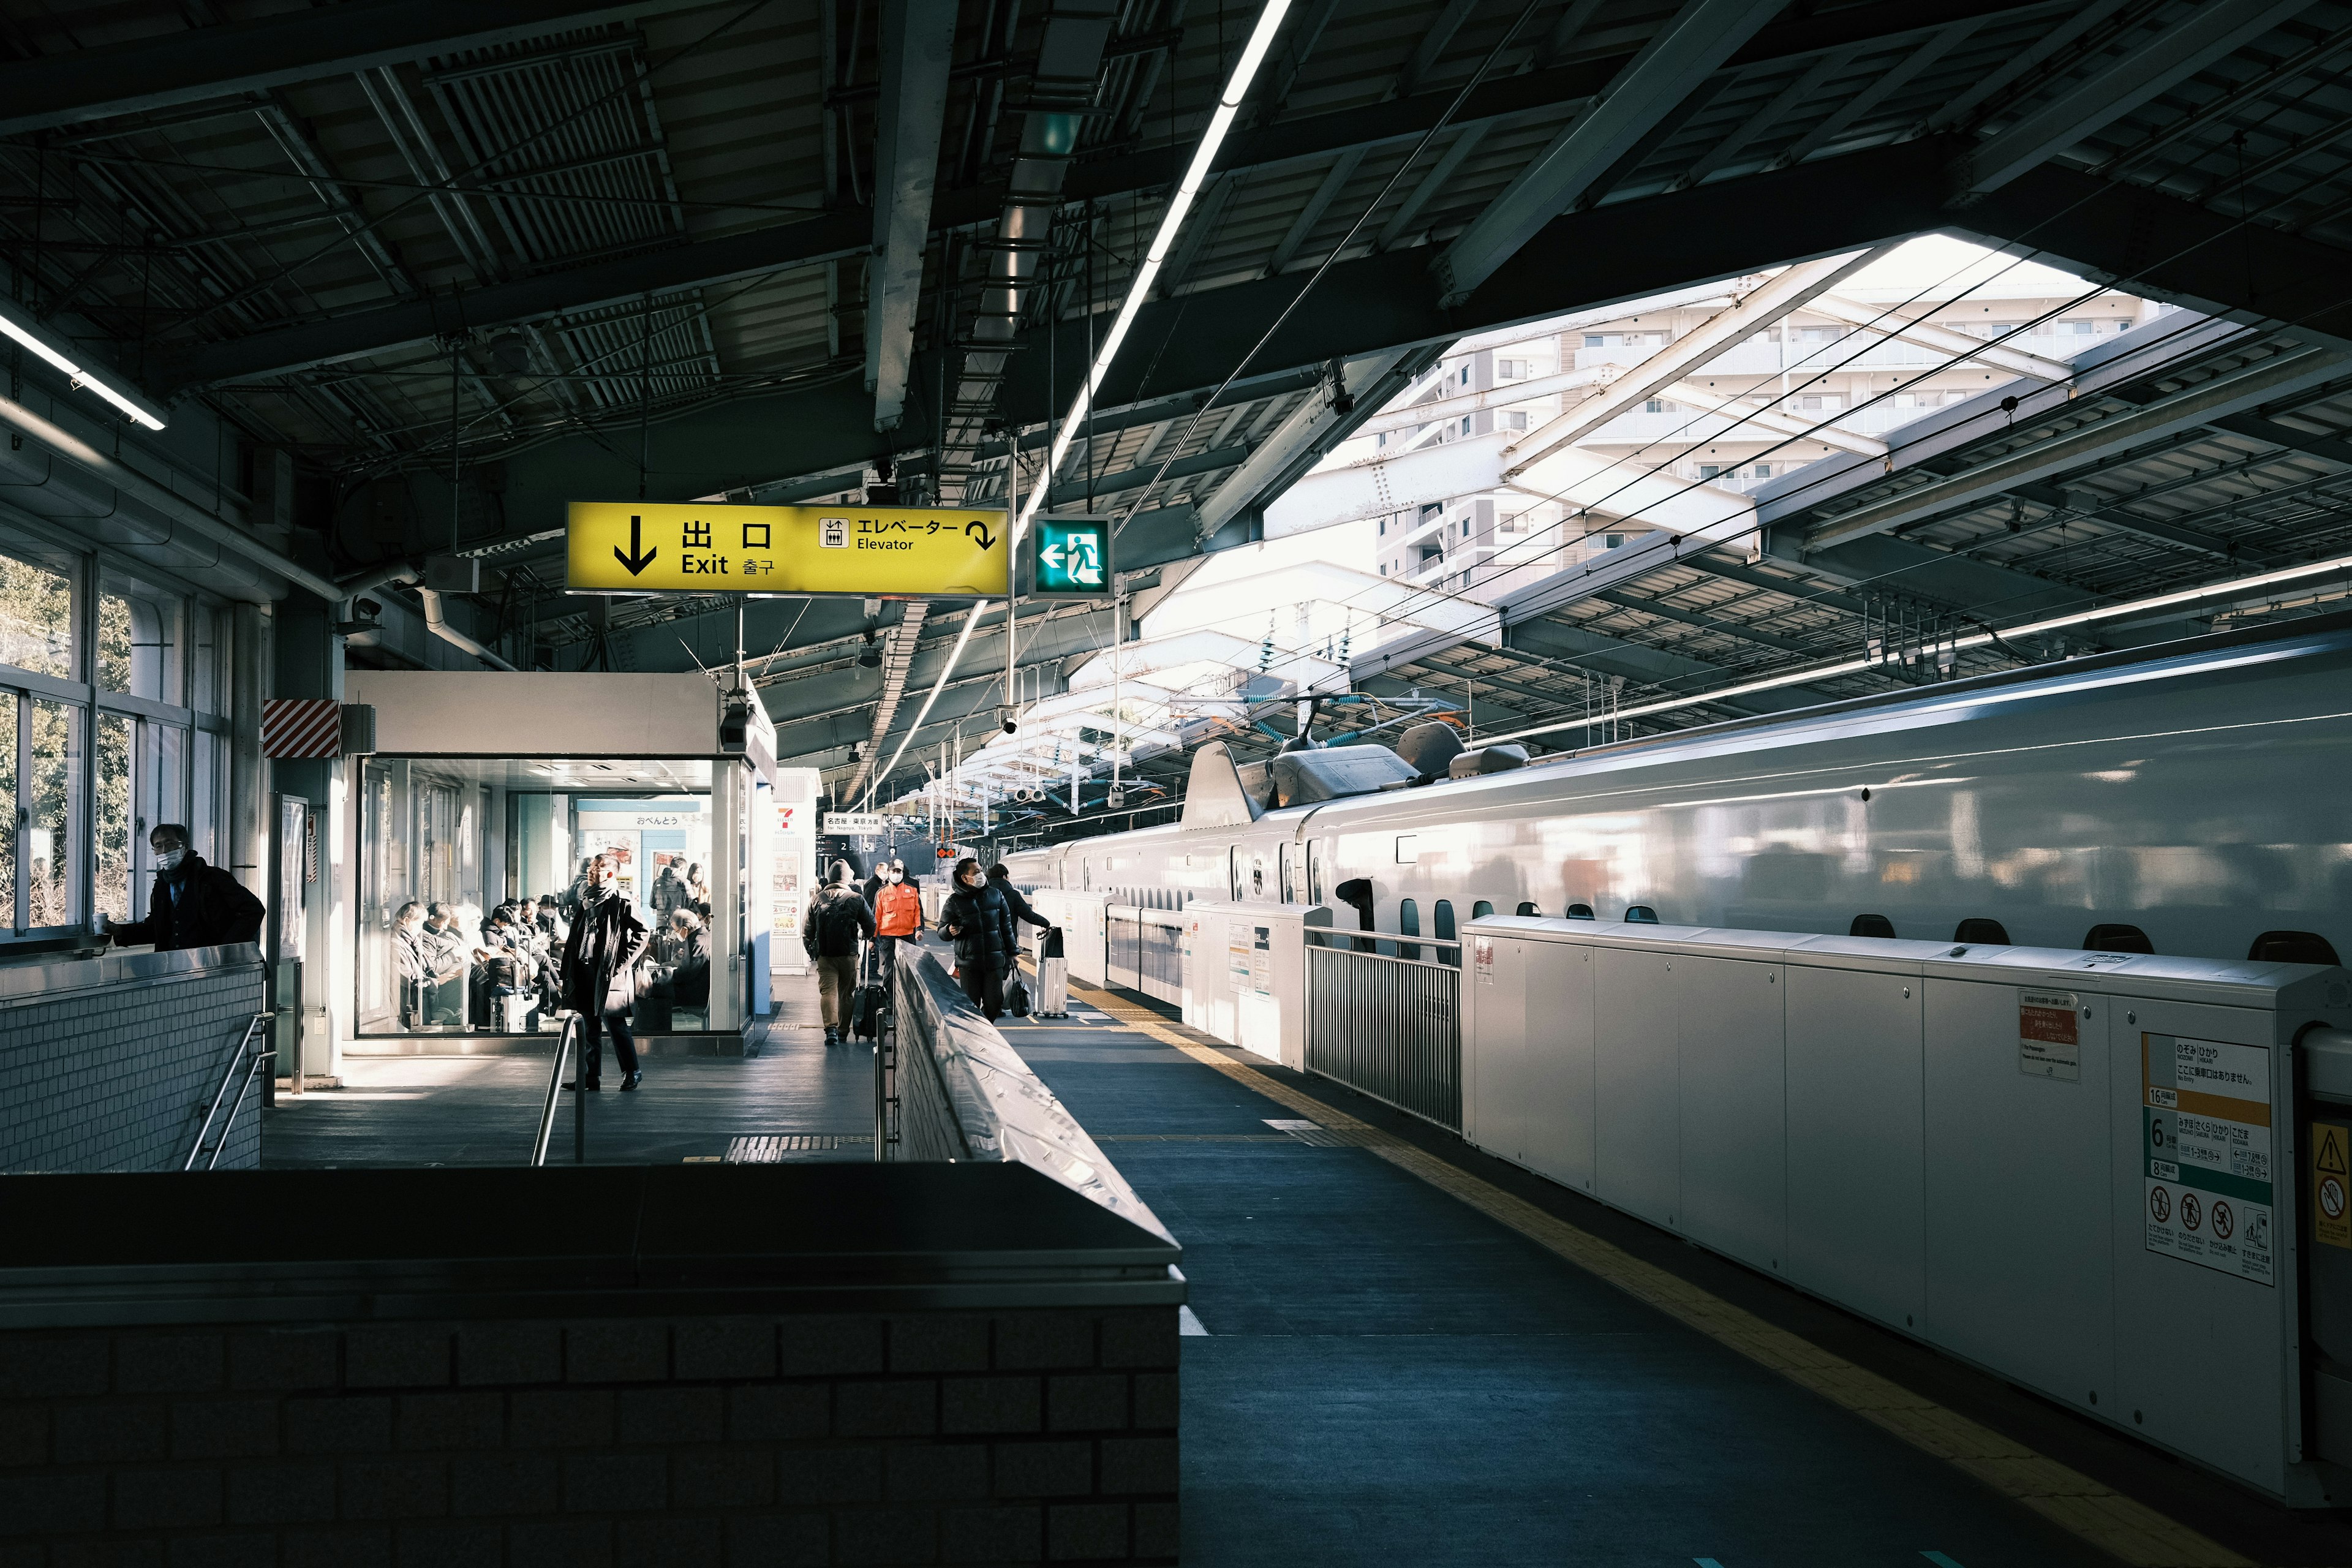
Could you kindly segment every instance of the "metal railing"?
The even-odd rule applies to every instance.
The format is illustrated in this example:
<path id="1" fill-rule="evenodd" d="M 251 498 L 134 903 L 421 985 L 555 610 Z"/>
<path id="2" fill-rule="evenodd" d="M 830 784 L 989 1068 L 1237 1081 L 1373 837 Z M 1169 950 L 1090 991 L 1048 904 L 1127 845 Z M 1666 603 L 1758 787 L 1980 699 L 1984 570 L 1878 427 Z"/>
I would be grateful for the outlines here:
<path id="1" fill-rule="evenodd" d="M 200 1107 L 204 1117 L 182 1168 L 184 1173 L 194 1170 L 201 1159 L 206 1171 L 216 1168 L 256 1076 L 276 1058 L 276 1049 L 255 1051 L 257 1036 L 274 1019 L 274 1013 L 261 1011 L 251 1016 L 229 1057 L 228 1064 L 212 1097 Z M 233 1101 L 228 1096 L 232 1081 L 236 1085 Z M 213 1136 L 216 1118 L 220 1124 L 217 1137 Z M 219 1115 L 225 1103 L 227 1107 L 226 1118 Z"/>
<path id="2" fill-rule="evenodd" d="M 1461 1129 L 1460 942 L 1309 930 L 1307 933 L 1307 1067 L 1310 1070 L 1454 1131 Z"/>
<path id="3" fill-rule="evenodd" d="M 531 1167 L 542 1167 L 546 1163 L 557 1105 L 562 1089 L 565 1065 L 578 1056 L 578 1041 L 584 1024 L 583 1016 L 572 1010 L 558 1014 L 561 1022 L 558 1043 L 529 1163 Z M 575 1126 L 574 1163 L 584 1163 L 587 1089 L 574 1087 Z"/>
<path id="4" fill-rule="evenodd" d="M 875 1158 L 879 1163 L 893 1159 L 892 1150 L 902 1141 L 903 1108 L 900 1088 L 896 970 L 892 964 L 890 980 L 884 986 L 885 1006 L 876 1030 L 874 1051 L 875 1071 Z M 908 943 L 904 950 L 911 953 L 920 950 Z"/>

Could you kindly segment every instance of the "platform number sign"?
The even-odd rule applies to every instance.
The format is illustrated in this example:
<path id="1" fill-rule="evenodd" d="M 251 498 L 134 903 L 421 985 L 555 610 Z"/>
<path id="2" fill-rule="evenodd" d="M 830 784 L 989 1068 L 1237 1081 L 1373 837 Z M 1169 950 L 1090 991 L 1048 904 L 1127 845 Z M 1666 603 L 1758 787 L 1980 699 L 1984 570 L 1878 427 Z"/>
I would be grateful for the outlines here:
<path id="1" fill-rule="evenodd" d="M 1032 531 L 1033 571 L 1032 595 L 1046 599 L 1108 598 L 1113 592 L 1112 523 L 1108 518 L 1056 516 L 1047 515 L 1037 518 Z"/>

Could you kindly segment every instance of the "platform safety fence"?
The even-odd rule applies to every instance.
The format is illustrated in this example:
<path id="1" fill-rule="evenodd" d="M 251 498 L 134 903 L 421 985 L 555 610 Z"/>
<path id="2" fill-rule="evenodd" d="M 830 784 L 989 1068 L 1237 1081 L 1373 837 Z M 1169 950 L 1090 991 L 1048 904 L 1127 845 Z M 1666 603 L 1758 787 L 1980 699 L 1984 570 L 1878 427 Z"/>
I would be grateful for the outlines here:
<path id="1" fill-rule="evenodd" d="M 1455 1132 L 1462 1131 L 1460 942 L 1423 939 L 1414 941 L 1309 929 L 1306 934 L 1307 1065 L 1309 1070 Z"/>
<path id="2" fill-rule="evenodd" d="M 1113 905 L 1106 912 L 1108 975 L 1110 983 L 1160 1001 L 1181 1005 L 1183 996 L 1184 934 L 1186 918 L 1182 911 Z"/>

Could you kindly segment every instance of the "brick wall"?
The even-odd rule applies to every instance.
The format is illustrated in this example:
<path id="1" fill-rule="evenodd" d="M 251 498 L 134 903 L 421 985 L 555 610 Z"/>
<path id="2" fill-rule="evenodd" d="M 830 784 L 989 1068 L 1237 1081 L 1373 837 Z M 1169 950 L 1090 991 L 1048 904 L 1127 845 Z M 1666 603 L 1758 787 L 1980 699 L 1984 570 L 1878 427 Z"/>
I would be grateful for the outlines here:
<path id="1" fill-rule="evenodd" d="M 71 981 L 87 976 L 102 982 L 0 1003 L 0 1169 L 12 1173 L 178 1170 L 202 1121 L 201 1103 L 213 1092 L 248 1017 L 264 1007 L 264 973 L 258 962 L 141 977 L 139 956 L 60 963 L 49 970 Z M 250 1168 L 258 1163 L 261 1089 L 257 1084 L 221 1154 L 220 1168 Z"/>
<path id="2" fill-rule="evenodd" d="M 637 1563 L 1173 1563 L 1177 1551 L 1177 1308 L 1171 1305 L 964 1312 L 446 1321 L 339 1328 L 101 1329 L 0 1331 L 0 1568 L 66 1568 L 116 1563 L 185 1568 L 404 1568 L 424 1563 L 620 1568 Z"/>

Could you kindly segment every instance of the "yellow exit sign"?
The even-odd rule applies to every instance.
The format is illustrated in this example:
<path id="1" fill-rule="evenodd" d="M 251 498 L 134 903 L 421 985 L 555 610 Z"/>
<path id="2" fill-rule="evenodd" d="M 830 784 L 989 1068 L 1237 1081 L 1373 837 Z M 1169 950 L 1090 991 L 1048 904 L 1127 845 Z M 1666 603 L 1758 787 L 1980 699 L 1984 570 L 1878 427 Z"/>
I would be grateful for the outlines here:
<path id="1" fill-rule="evenodd" d="M 1011 572 L 1006 512 L 988 510 L 851 506 L 764 506 L 580 501 L 569 506 L 567 587 L 576 591 L 632 593 L 708 592 L 940 598 L 1007 596 Z"/>

